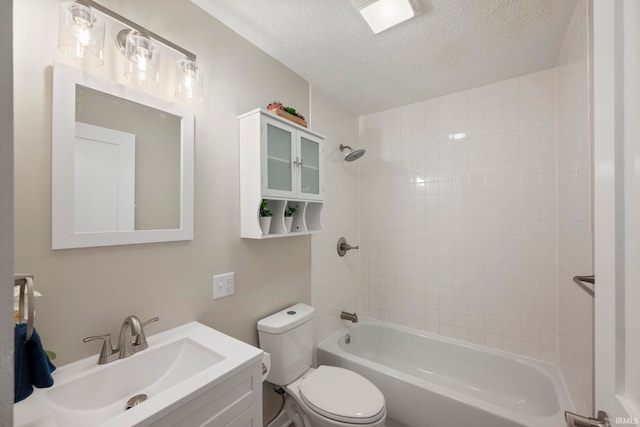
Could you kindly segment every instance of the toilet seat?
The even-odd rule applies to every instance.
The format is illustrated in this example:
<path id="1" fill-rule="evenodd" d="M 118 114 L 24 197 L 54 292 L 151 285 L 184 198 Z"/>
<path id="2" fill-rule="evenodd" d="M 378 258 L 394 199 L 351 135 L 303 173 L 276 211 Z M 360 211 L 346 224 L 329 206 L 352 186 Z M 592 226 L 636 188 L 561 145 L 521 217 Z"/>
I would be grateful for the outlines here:
<path id="1" fill-rule="evenodd" d="M 378 421 L 385 413 L 384 405 L 385 405 L 384 397 L 374 384 L 362 376 L 352 371 L 342 368 L 327 366 L 320 366 L 310 375 L 305 378 L 299 385 L 299 394 L 302 400 L 310 409 L 324 417 L 337 421 L 352 424 L 369 424 Z"/>

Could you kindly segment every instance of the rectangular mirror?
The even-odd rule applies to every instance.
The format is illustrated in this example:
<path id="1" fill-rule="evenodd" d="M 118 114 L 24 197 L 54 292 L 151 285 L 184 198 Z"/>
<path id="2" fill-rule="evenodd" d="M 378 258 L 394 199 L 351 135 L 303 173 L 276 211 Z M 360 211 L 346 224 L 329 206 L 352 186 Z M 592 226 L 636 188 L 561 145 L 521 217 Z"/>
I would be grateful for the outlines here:
<path id="1" fill-rule="evenodd" d="M 188 109 L 117 84 L 99 79 L 75 69 L 55 63 L 53 77 L 52 150 L 52 249 L 58 249 L 188 240 L 193 239 L 194 116 Z"/>

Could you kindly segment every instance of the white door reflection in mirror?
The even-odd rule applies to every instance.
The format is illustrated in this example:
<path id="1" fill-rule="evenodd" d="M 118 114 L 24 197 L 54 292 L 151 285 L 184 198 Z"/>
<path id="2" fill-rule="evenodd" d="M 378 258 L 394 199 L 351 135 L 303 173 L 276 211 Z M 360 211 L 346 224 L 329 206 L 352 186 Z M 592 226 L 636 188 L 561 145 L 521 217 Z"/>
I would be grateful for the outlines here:
<path id="1" fill-rule="evenodd" d="M 79 232 L 133 231 L 135 220 L 135 135 L 125 132 L 77 122 L 76 127 L 74 161 L 74 201 L 74 231 Z"/>
<path id="2" fill-rule="evenodd" d="M 178 229 L 180 225 L 180 135 L 182 118 L 159 109 L 84 86 L 76 83 L 75 120 L 83 123 L 135 135 L 136 146 L 135 167 L 135 211 L 134 230 Z M 86 200 L 76 197 L 75 204 L 85 204 Z M 86 232 L 105 231 L 96 229 L 92 230 Z"/>

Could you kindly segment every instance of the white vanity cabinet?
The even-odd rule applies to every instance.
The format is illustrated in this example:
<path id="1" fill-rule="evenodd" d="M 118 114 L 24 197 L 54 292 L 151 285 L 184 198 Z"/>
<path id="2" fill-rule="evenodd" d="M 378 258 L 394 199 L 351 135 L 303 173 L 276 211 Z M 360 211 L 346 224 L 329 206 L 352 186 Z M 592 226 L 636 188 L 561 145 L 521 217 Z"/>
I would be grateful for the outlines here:
<path id="1" fill-rule="evenodd" d="M 323 136 L 262 109 L 257 109 L 239 116 L 240 153 L 241 215 L 241 237 L 259 239 L 306 234 L 322 231 L 321 213 L 323 201 Z M 259 207 L 263 199 L 267 199 L 269 208 L 273 214 L 269 233 L 263 234 L 259 224 Z M 293 207 L 297 209 L 293 217 L 291 230 L 285 226 L 284 213 L 287 207 Z"/>
<path id="2" fill-rule="evenodd" d="M 14 427 L 85 427 L 89 426 L 112 427 L 132 426 L 139 427 L 262 427 L 262 365 L 263 351 L 197 322 L 192 322 L 148 337 L 148 348 L 129 357 L 98 366 L 96 355 L 59 367 L 54 374 L 55 383 L 51 388 L 35 389 L 32 395 L 14 405 Z M 126 411 L 127 401 L 137 395 L 145 395 L 147 400 Z"/>
<path id="3" fill-rule="evenodd" d="M 140 423 L 139 426 L 167 427 L 186 427 L 199 426 L 206 427 L 239 426 L 262 426 L 262 387 L 261 372 L 262 362 L 258 361 L 234 374 L 220 384 L 211 387 L 195 398 L 174 410 L 149 423 Z"/>

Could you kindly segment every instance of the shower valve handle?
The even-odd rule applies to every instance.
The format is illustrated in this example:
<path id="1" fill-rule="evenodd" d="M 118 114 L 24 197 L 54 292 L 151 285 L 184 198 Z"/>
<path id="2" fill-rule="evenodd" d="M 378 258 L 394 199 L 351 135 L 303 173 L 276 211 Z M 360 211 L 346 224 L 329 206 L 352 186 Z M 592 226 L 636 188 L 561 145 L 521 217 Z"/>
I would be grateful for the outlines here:
<path id="1" fill-rule="evenodd" d="M 349 250 L 354 250 L 359 249 L 359 245 L 353 246 L 349 245 L 344 237 L 342 237 L 338 240 L 337 247 L 337 251 L 339 255 L 339 256 L 343 257 Z"/>

